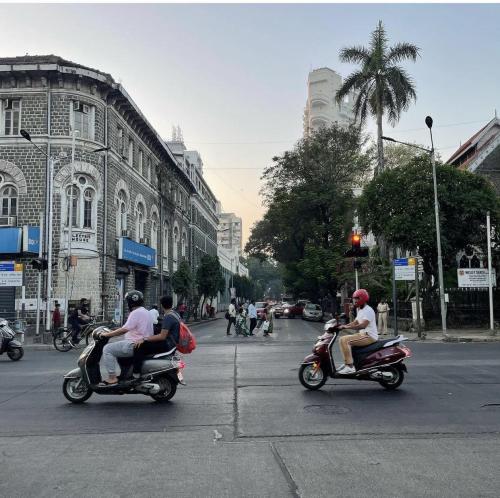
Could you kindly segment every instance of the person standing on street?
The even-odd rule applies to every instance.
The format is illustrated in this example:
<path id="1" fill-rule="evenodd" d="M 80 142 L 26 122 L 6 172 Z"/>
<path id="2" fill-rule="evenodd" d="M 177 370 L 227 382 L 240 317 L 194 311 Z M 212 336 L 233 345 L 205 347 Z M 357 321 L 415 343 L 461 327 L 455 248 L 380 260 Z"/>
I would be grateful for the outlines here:
<path id="1" fill-rule="evenodd" d="M 380 334 L 383 335 L 387 334 L 388 314 L 390 310 L 389 306 L 387 303 L 385 298 L 382 298 L 380 302 L 377 307 L 378 317 L 378 329 Z"/>
<path id="2" fill-rule="evenodd" d="M 53 312 L 53 318 L 52 316 L 53 322 L 53 330 L 56 331 L 61 327 L 61 320 L 60 305 L 58 301 L 55 301 L 55 308 Z"/>
<path id="3" fill-rule="evenodd" d="M 236 299 L 232 297 L 228 310 L 228 318 L 227 331 L 227 335 L 231 335 L 230 331 L 232 323 L 235 327 L 236 321 Z"/>
<path id="4" fill-rule="evenodd" d="M 252 300 L 248 307 L 248 316 L 250 320 L 250 334 L 248 335 L 254 335 L 253 332 L 257 324 L 257 311 L 255 306 L 255 302 L 256 301 Z"/>
<path id="5" fill-rule="evenodd" d="M 153 325 L 154 332 L 155 334 L 159 332 L 158 328 L 160 324 L 158 323 L 159 317 L 158 305 L 152 305 L 149 311 Z"/>

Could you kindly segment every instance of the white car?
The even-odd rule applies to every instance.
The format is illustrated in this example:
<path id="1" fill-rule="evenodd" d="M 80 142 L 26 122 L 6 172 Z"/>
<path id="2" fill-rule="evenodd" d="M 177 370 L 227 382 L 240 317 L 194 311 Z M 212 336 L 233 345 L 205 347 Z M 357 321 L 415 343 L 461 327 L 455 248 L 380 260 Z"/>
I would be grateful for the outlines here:
<path id="1" fill-rule="evenodd" d="M 304 308 L 302 315 L 303 320 L 312 320 L 321 322 L 323 319 L 323 312 L 321 306 L 317 304 L 307 303 Z"/>

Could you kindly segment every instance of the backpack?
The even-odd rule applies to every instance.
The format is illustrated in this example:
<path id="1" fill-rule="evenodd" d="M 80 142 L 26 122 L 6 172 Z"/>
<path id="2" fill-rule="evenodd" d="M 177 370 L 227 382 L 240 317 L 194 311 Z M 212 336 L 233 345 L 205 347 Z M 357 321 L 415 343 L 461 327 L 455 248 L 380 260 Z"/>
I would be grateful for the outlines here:
<path id="1" fill-rule="evenodd" d="M 189 328 L 180 318 L 175 312 L 171 312 L 178 319 L 179 323 L 179 340 L 176 346 L 178 351 L 183 354 L 190 354 L 196 347 L 196 340 Z"/>

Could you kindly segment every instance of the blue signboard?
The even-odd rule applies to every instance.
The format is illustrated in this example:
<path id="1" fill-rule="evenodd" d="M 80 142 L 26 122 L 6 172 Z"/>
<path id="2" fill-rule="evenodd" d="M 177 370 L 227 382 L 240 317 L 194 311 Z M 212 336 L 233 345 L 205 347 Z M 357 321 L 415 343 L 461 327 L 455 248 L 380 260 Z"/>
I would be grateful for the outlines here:
<path id="1" fill-rule="evenodd" d="M 25 252 L 39 254 L 40 232 L 40 228 L 33 226 L 23 226 L 23 251 Z"/>
<path id="2" fill-rule="evenodd" d="M 150 267 L 156 266 L 156 250 L 148 246 L 143 245 L 122 236 L 119 241 L 119 249 L 118 258 L 124 260 Z"/>
<path id="3" fill-rule="evenodd" d="M 15 268 L 15 262 L 13 261 L 4 261 L 0 262 L 0 272 L 11 271 L 13 272 Z"/>
<path id="4" fill-rule="evenodd" d="M 406 258 L 401 258 L 399 259 L 394 259 L 393 262 L 394 266 L 408 266 L 408 259 Z"/>
<path id="5" fill-rule="evenodd" d="M 21 238 L 22 232 L 21 228 L 13 227 L 11 228 L 0 228 L 0 253 L 6 253 L 17 254 L 21 252 Z"/>

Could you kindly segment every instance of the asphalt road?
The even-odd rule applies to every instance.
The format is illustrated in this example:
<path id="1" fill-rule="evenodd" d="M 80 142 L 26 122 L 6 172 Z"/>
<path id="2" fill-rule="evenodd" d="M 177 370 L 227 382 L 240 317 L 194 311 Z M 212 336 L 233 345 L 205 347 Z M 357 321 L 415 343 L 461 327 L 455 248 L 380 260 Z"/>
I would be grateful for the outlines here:
<path id="1" fill-rule="evenodd" d="M 218 320 L 195 328 L 199 346 L 186 360 L 185 376 L 189 386 L 180 387 L 172 402 L 161 406 L 145 396 L 93 396 L 83 405 L 71 405 L 61 393 L 62 375 L 76 364 L 77 352 L 29 351 L 17 364 L 0 355 L 0 496 L 13 497 L 126 497 L 130 496 L 223 497 L 270 497 L 293 496 L 313 497 L 414 496 L 466 497 L 499 495 L 500 419 L 500 344 L 442 344 L 408 343 L 415 356 L 408 361 L 408 376 L 399 390 L 390 393 L 375 383 L 334 380 L 315 393 L 303 389 L 296 378 L 300 362 L 309 351 L 322 326 L 297 320 L 276 320 L 273 337 L 243 338 L 225 335 L 225 320 Z"/>

